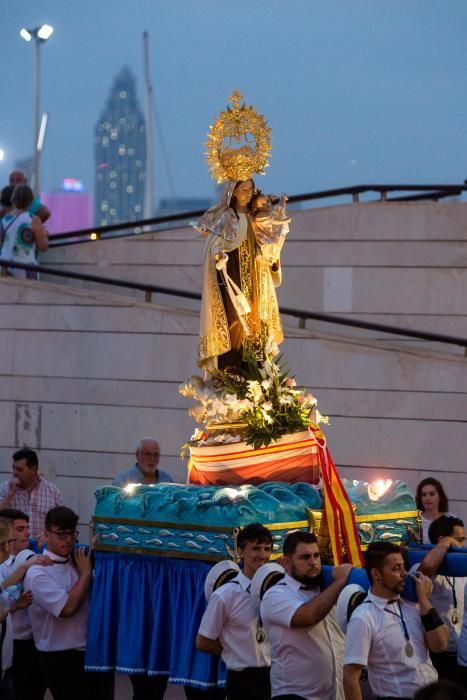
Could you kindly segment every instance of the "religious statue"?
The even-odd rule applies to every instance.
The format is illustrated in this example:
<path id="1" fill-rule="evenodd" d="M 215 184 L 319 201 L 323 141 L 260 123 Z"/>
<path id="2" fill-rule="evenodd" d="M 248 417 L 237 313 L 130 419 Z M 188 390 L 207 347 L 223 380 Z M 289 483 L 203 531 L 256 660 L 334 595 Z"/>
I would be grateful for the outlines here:
<path id="1" fill-rule="evenodd" d="M 276 204 L 274 195 L 265 195 L 258 190 L 252 178 L 253 173 L 263 174 L 270 150 L 270 131 L 263 117 L 244 104 L 240 105 L 241 96 L 236 89 L 230 99 L 233 107 L 222 113 L 211 128 L 207 145 L 207 158 L 213 176 L 218 183 L 225 182 L 220 202 L 205 212 L 195 228 L 207 236 L 203 264 L 203 294 L 201 311 L 198 362 L 207 372 L 219 369 L 239 369 L 253 357 L 258 363 L 277 354 L 283 336 L 275 288 L 281 283 L 280 253 L 288 230 L 288 220 L 285 210 L 286 196 L 282 195 Z"/>

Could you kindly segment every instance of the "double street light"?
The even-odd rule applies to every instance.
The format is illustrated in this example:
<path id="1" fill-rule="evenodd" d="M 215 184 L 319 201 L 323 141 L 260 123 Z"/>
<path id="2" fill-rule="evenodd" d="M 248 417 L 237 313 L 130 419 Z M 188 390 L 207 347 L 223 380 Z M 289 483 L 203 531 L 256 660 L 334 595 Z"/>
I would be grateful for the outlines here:
<path id="1" fill-rule="evenodd" d="M 41 57 L 40 50 L 41 44 L 48 40 L 54 31 L 53 27 L 47 24 L 31 29 L 21 28 L 20 35 L 26 42 L 35 41 L 35 98 L 34 121 L 34 153 L 32 187 L 38 196 L 39 194 L 39 161 L 44 139 L 47 115 L 44 115 L 45 122 L 43 118 L 41 125 L 40 114 L 41 79 L 41 66 L 40 61 Z"/>

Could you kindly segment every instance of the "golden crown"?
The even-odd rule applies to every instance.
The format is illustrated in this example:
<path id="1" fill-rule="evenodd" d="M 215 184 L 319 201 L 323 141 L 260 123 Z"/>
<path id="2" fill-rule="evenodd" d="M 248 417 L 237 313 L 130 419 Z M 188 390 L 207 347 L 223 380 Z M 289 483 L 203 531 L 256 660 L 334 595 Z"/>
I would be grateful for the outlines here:
<path id="1" fill-rule="evenodd" d="M 236 88 L 228 100 L 234 104 L 232 108 L 227 105 L 227 111 L 222 112 L 214 124 L 210 126 L 210 130 L 206 144 L 207 150 L 206 155 L 208 164 L 213 178 L 218 184 L 226 180 L 242 181 L 250 179 L 254 173 L 264 174 L 264 169 L 269 165 L 268 160 L 271 148 L 270 135 L 270 130 L 263 116 L 254 110 L 252 106 L 239 105 L 243 97 Z"/>

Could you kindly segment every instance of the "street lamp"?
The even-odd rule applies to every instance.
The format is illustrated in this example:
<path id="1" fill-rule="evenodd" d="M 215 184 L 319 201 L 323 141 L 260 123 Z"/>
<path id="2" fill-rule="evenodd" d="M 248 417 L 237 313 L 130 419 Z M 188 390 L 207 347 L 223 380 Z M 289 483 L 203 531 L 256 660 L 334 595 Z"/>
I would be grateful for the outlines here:
<path id="1" fill-rule="evenodd" d="M 34 155 L 32 187 L 39 196 L 39 162 L 42 145 L 40 142 L 40 91 L 41 87 L 40 78 L 40 47 L 52 34 L 54 30 L 52 26 L 45 24 L 33 29 L 29 29 L 21 28 L 20 35 L 27 43 L 34 39 L 35 45 L 35 100 L 34 123 Z"/>

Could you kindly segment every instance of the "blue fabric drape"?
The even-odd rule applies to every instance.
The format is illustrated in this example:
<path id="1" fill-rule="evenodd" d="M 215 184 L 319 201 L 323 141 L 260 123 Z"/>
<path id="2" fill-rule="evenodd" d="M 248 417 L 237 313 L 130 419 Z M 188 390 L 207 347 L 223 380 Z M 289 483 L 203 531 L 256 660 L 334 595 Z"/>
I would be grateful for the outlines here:
<path id="1" fill-rule="evenodd" d="M 202 687 L 213 687 L 224 683 L 225 669 L 219 659 L 195 650 L 195 639 L 205 607 L 204 582 L 211 565 L 203 562 L 119 553 L 95 553 L 95 575 L 91 594 L 86 665 L 89 670 L 102 670 L 114 669 L 126 673 L 169 674 L 169 682 Z"/>

